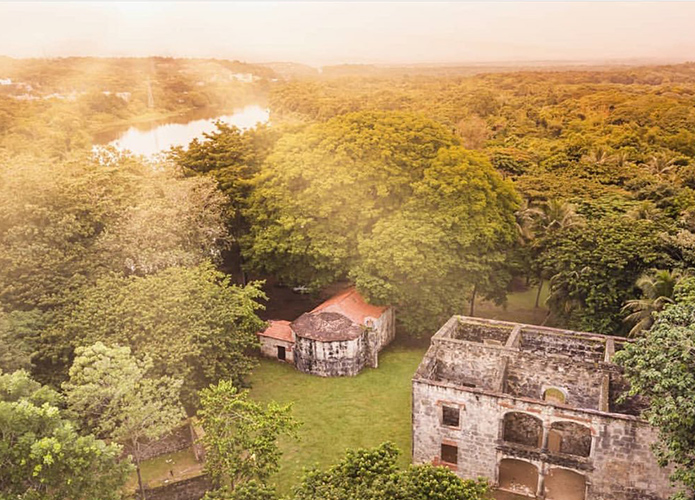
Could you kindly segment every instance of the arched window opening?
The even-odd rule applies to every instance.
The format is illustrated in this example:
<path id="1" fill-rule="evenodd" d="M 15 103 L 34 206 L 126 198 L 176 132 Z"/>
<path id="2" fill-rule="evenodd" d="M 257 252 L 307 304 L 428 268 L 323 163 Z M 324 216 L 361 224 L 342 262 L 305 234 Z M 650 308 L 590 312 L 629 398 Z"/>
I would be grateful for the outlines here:
<path id="1" fill-rule="evenodd" d="M 515 412 L 511 412 L 504 415 L 503 428 L 503 440 L 508 442 L 536 448 L 542 447 L 542 423 L 540 419 L 525 413 Z"/>

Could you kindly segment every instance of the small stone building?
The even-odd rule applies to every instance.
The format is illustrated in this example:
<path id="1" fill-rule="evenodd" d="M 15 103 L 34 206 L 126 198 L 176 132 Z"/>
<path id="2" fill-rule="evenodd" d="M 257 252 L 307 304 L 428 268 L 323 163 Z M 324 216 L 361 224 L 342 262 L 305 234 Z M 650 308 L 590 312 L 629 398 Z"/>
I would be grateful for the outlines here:
<path id="1" fill-rule="evenodd" d="M 610 362 L 613 355 L 628 339 L 475 318 L 457 316 L 451 318 L 433 337 L 430 347 L 413 379 L 413 462 L 446 465 L 463 478 L 487 477 L 500 489 L 528 497 L 552 500 L 664 500 L 671 494 L 668 472 L 658 466 L 650 447 L 656 436 L 655 430 L 638 416 L 644 402 L 637 399 L 622 401 L 617 398 L 626 386 L 617 367 Z"/>
<path id="2" fill-rule="evenodd" d="M 260 344 L 261 353 L 265 356 L 275 358 L 281 361 L 285 361 L 290 363 L 294 363 L 294 352 L 295 338 L 289 321 L 281 320 L 270 320 L 267 328 L 263 331 L 258 333 Z"/>
<path id="3" fill-rule="evenodd" d="M 269 327 L 259 334 L 262 354 L 294 363 L 298 370 L 320 376 L 355 376 L 366 366 L 377 368 L 378 364 L 378 354 L 395 336 L 395 317 L 393 308 L 370 305 L 364 299 L 353 287 L 326 301 L 313 310 L 302 315 L 291 323 L 284 321 L 271 321 Z"/>

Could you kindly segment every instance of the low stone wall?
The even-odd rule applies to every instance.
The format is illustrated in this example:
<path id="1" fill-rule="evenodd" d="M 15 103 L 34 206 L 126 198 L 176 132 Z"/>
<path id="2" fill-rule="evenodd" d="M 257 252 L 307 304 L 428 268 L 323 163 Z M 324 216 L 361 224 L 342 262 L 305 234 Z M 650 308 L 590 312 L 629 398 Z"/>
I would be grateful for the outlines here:
<path id="1" fill-rule="evenodd" d="M 190 424 L 188 422 L 175 429 L 169 434 L 156 441 L 146 443 L 141 446 L 141 460 L 146 460 L 157 457 L 164 454 L 180 451 L 191 447 L 194 434 L 191 429 Z M 126 455 L 134 455 L 133 450 L 131 446 L 125 444 L 123 454 Z"/>
<path id="2" fill-rule="evenodd" d="M 208 490 L 213 487 L 206 474 L 204 474 L 187 479 L 170 483 L 156 488 L 146 488 L 145 493 L 147 500 L 200 500 Z"/>

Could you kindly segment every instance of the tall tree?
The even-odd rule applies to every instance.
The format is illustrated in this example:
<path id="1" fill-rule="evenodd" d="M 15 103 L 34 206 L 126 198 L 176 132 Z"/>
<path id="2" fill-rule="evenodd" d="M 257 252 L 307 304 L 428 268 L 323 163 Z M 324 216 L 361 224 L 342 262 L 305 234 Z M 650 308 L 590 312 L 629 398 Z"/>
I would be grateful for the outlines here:
<path id="1" fill-rule="evenodd" d="M 110 277 L 99 281 L 96 286 L 84 289 L 77 302 L 44 337 L 42 352 L 45 357 L 60 356 L 68 360 L 72 348 L 91 344 L 98 341 L 111 345 L 129 346 L 136 355 L 147 354 L 153 361 L 152 375 L 168 375 L 184 381 L 181 397 L 189 409 L 195 407 L 197 390 L 221 378 L 227 378 L 241 384 L 254 362 L 247 352 L 258 344 L 255 333 L 264 325 L 255 313 L 261 306 L 257 301 L 264 297 L 258 282 L 243 287 L 231 284 L 230 277 L 217 271 L 211 265 L 207 264 L 193 268 L 173 267 L 148 276 Z"/>
<path id="2" fill-rule="evenodd" d="M 626 344 L 624 349 L 617 353 L 615 359 L 625 369 L 625 375 L 630 383 L 629 395 L 641 395 L 649 401 L 649 406 L 643 416 L 659 431 L 659 437 L 654 449 L 661 466 L 672 465 L 674 469 L 671 478 L 682 485 L 682 489 L 673 499 L 690 500 L 695 497 L 695 397 L 695 304 L 690 302 L 673 305 L 658 314 L 657 320 L 651 328 L 634 342 Z"/>
<path id="3" fill-rule="evenodd" d="M 206 451 L 205 469 L 217 486 L 233 490 L 238 486 L 254 479 L 263 483 L 277 470 L 281 453 L 278 447 L 278 438 L 283 435 L 294 435 L 298 424 L 291 415 L 291 407 L 271 403 L 265 407 L 251 400 L 247 391 L 239 391 L 230 381 L 222 380 L 218 383 L 202 390 L 200 394 L 200 402 L 201 408 L 198 413 L 204 433 L 202 440 Z"/>
<path id="4" fill-rule="evenodd" d="M 518 200 L 510 183 L 503 180 L 484 156 L 461 149 L 457 139 L 444 127 L 411 113 L 363 112 L 346 115 L 309 127 L 301 133 L 284 135 L 260 171 L 247 213 L 252 224 L 250 236 L 246 240 L 245 255 L 254 269 L 277 275 L 283 281 L 317 288 L 347 277 L 354 280 L 359 290 L 372 301 L 400 306 L 400 319 L 412 332 L 425 333 L 434 319 L 462 311 L 475 288 L 485 295 L 502 298 L 506 284 L 496 279 L 504 261 L 504 252 L 514 241 L 514 211 Z"/>
<path id="5" fill-rule="evenodd" d="M 141 462 L 146 444 L 165 436 L 182 423 L 185 414 L 179 400 L 181 381 L 169 377 L 149 378 L 147 374 L 153 366 L 150 359 L 137 360 L 128 347 L 108 347 L 99 342 L 91 346 L 75 349 L 76 357 L 70 371 L 70 380 L 63 384 L 70 414 L 83 428 L 116 442 L 129 445 L 136 467 L 141 498 L 146 499 L 141 474 Z"/>

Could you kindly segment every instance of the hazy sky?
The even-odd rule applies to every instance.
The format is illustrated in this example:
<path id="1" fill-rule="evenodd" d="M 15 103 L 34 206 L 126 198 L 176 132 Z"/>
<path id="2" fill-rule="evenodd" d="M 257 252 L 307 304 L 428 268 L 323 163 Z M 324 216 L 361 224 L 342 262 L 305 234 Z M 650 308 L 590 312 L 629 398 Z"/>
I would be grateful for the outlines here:
<path id="1" fill-rule="evenodd" d="M 683 60 L 695 60 L 695 2 L 522 2 L 518 1 L 496 2 L 290 2 L 36 2 L 0 2 L 0 54 L 18 57 L 81 55 L 103 56 L 152 55 L 231 58 L 255 62 L 294 61 L 317 65 L 347 62 L 376 63 L 461 62 L 528 60 L 601 60 L 637 58 Z"/>

